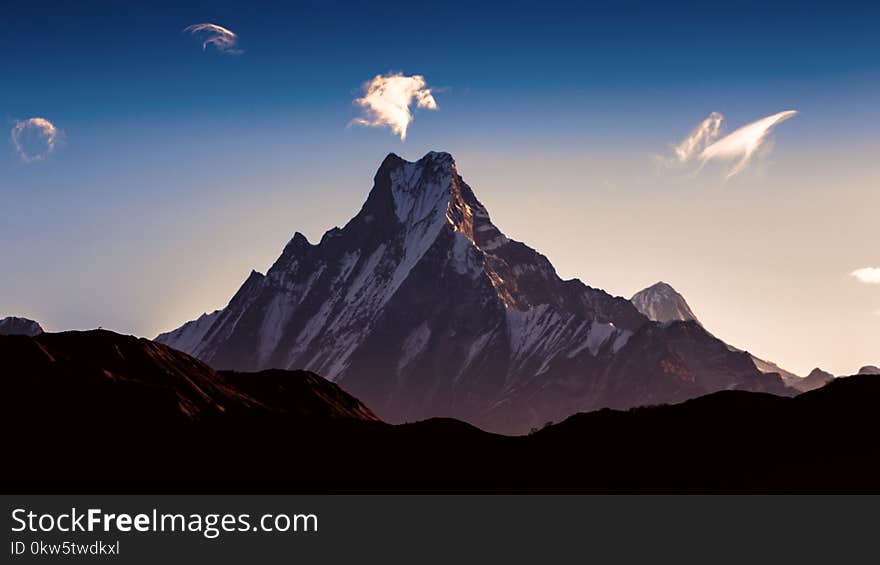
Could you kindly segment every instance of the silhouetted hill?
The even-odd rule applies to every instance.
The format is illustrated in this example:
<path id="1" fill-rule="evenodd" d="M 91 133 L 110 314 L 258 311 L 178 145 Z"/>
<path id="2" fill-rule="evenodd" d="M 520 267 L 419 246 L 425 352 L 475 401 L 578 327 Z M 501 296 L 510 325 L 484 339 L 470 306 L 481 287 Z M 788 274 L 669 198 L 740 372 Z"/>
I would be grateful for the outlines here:
<path id="1" fill-rule="evenodd" d="M 185 421 L 214 420 L 239 415 L 249 417 L 282 415 L 293 418 L 323 417 L 377 419 L 365 406 L 335 385 L 313 374 L 299 371 L 268 371 L 250 376 L 236 373 L 221 374 L 191 356 L 156 342 L 103 330 L 45 333 L 32 337 L 17 335 L 0 335 L 0 371 L 4 388 L 3 404 L 5 416 L 32 420 L 33 425 L 69 418 L 71 422 L 98 421 L 109 426 L 157 427 L 174 426 Z"/>
<path id="2" fill-rule="evenodd" d="M 381 421 L 374 413 L 361 402 L 341 389 L 338 385 L 308 371 L 292 371 L 271 369 L 253 373 L 226 371 L 219 372 L 223 378 L 234 387 L 256 399 L 265 406 L 277 412 L 312 418 L 349 418 L 376 421 Z"/>
<path id="3" fill-rule="evenodd" d="M 46 420 L 69 418 L 70 422 L 99 420 L 110 425 L 139 425 L 147 422 L 170 425 L 179 420 L 190 420 L 219 415 L 230 409 L 251 407 L 257 402 L 230 387 L 207 365 L 181 352 L 149 340 L 126 336 L 103 330 L 73 331 L 54 334 L 45 333 L 32 337 L 17 335 L 0 336 L 0 364 L 3 376 L 5 414 L 30 418 L 35 426 Z"/>
<path id="4" fill-rule="evenodd" d="M 746 391 L 722 391 L 678 404 L 617 411 L 608 409 L 577 415 L 524 437 L 496 436 L 454 419 L 435 419 L 395 426 L 376 421 L 370 410 L 321 377 L 303 372 L 218 373 L 187 355 L 149 341 L 100 331 L 0 337 L 3 418 L 8 440 L 4 491 L 190 493 L 444 492 L 604 493 L 609 492 L 876 492 L 878 488 L 877 403 L 880 398 L 880 380 L 875 375 L 838 378 L 825 387 L 792 398 Z"/>

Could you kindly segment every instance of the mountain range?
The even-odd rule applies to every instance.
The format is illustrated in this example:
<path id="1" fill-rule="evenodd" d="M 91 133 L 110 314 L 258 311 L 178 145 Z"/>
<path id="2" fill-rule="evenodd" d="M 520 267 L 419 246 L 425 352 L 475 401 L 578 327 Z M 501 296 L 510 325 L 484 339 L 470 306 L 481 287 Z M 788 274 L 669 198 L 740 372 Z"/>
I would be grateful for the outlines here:
<path id="1" fill-rule="evenodd" d="M 362 209 L 343 227 L 328 230 L 316 245 L 297 232 L 265 275 L 252 271 L 225 308 L 202 316 L 155 339 L 223 370 L 303 369 L 320 374 L 362 399 L 386 421 L 403 422 L 441 416 L 458 418 L 488 430 L 514 434 L 587 410 L 677 402 L 716 391 L 733 389 L 792 394 L 778 374 L 760 372 L 749 354 L 731 348 L 705 330 L 695 319 L 653 322 L 631 302 L 575 280 L 561 280 L 549 260 L 533 249 L 502 234 L 460 173 L 449 153 L 432 152 L 412 163 L 390 153 L 380 166 Z"/>

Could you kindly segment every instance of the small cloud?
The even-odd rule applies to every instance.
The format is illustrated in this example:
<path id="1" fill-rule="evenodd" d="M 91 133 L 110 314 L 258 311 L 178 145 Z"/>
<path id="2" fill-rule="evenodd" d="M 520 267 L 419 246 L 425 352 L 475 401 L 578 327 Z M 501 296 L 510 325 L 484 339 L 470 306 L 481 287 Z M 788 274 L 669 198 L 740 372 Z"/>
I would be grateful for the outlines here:
<path id="1" fill-rule="evenodd" d="M 880 284 L 880 267 L 868 267 L 864 268 L 856 269 L 849 274 L 861 282 L 867 284 Z"/>
<path id="2" fill-rule="evenodd" d="M 762 153 L 767 154 L 772 148 L 772 143 L 768 142 L 769 135 L 776 125 L 796 115 L 797 111 L 789 110 L 768 116 L 746 125 L 719 139 L 722 123 L 724 119 L 722 114 L 714 112 L 699 125 L 691 131 L 689 135 L 677 145 L 673 146 L 673 157 L 658 159 L 665 166 L 685 166 L 691 163 L 698 163 L 695 173 L 700 171 L 709 161 L 739 161 L 728 170 L 725 178 L 729 179 L 746 169 L 755 156 Z"/>
<path id="3" fill-rule="evenodd" d="M 717 112 L 712 112 L 700 125 L 693 129 L 689 135 L 680 143 L 673 147 L 674 156 L 677 161 L 682 164 L 687 162 L 700 153 L 718 137 L 723 120 L 723 115 Z"/>
<path id="4" fill-rule="evenodd" d="M 203 50 L 206 50 L 209 45 L 213 46 L 217 51 L 232 55 L 237 55 L 245 52 L 237 47 L 238 41 L 238 35 L 228 29 L 213 23 L 199 23 L 187 27 L 182 31 L 198 38 L 202 41 Z"/>
<path id="5" fill-rule="evenodd" d="M 51 121 L 41 117 L 35 117 L 24 120 L 16 121 L 13 126 L 10 137 L 16 152 L 23 163 L 30 163 L 43 160 L 54 151 L 60 139 L 61 133 Z"/>
<path id="6" fill-rule="evenodd" d="M 438 106 L 422 75 L 407 76 L 399 74 L 378 75 L 364 85 L 365 95 L 361 98 L 356 99 L 355 103 L 363 108 L 366 116 L 361 118 L 356 118 L 353 123 L 366 126 L 378 127 L 389 126 L 394 134 L 405 140 L 408 127 L 414 120 L 410 107 L 415 98 L 417 108 L 436 110 Z"/>

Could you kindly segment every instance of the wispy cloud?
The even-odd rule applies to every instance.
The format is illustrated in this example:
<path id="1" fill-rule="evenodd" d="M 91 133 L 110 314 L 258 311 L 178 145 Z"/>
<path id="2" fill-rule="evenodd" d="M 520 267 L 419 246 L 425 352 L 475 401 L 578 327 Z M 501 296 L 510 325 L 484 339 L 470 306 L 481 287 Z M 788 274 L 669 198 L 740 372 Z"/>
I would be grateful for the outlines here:
<path id="1" fill-rule="evenodd" d="M 204 51 L 210 45 L 220 52 L 232 55 L 237 55 L 244 52 L 237 47 L 238 41 L 238 35 L 228 29 L 213 23 L 200 23 L 186 27 L 183 31 L 200 39 Z"/>
<path id="2" fill-rule="evenodd" d="M 388 126 L 395 135 L 399 135 L 402 141 L 406 139 L 407 129 L 414 119 L 410 107 L 415 99 L 417 108 L 438 109 L 438 106 L 423 76 L 419 75 L 408 76 L 399 73 L 386 75 L 378 75 L 364 85 L 365 95 L 354 102 L 364 109 L 365 117 L 357 118 L 353 122 L 361 125 L 377 127 Z"/>
<path id="3" fill-rule="evenodd" d="M 766 143 L 771 132 L 778 124 L 798 114 L 796 110 L 788 110 L 765 117 L 741 127 L 719 139 L 724 118 L 722 114 L 714 112 L 699 125 L 691 131 L 689 135 L 677 145 L 673 146 L 673 158 L 659 159 L 662 164 L 669 166 L 686 166 L 690 164 L 696 165 L 695 173 L 711 161 L 737 162 L 727 170 L 725 179 L 729 179 L 746 169 L 762 147 L 768 147 Z"/>
<path id="4" fill-rule="evenodd" d="M 853 271 L 849 274 L 861 282 L 867 284 L 880 284 L 880 267 L 865 267 Z"/>
<path id="5" fill-rule="evenodd" d="M 10 135 L 11 141 L 21 161 L 25 163 L 30 163 L 43 160 L 54 151 L 59 140 L 61 133 L 51 121 L 41 117 L 34 117 L 28 119 L 15 122 Z"/>
<path id="6" fill-rule="evenodd" d="M 766 140 L 773 128 L 780 123 L 796 115 L 798 111 L 790 110 L 765 117 L 740 128 L 708 146 L 698 156 L 703 163 L 714 159 L 727 160 L 739 160 L 737 164 L 729 171 L 726 178 L 732 177 L 745 169 Z"/>

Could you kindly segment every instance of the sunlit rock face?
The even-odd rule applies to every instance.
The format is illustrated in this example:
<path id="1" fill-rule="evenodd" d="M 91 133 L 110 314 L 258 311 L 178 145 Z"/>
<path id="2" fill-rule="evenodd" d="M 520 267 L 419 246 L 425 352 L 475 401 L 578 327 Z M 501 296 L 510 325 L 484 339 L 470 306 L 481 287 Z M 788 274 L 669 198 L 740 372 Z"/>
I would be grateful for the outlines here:
<path id="1" fill-rule="evenodd" d="M 772 388 L 782 382 L 763 375 L 691 321 L 684 330 L 650 322 L 630 302 L 574 280 L 562 281 L 547 258 L 522 243 L 509 239 L 491 222 L 489 213 L 459 174 L 451 155 L 433 151 L 414 163 L 389 154 L 378 170 L 372 190 L 359 213 L 342 228 L 330 229 L 316 245 L 297 232 L 267 274 L 252 273 L 226 307 L 157 337 L 159 341 L 185 351 L 220 369 L 300 368 L 313 371 L 342 385 L 388 421 L 399 422 L 438 416 L 456 417 L 496 431 L 516 433 L 584 409 L 674 401 L 721 388 Z M 619 361 L 628 354 L 633 356 L 629 364 Z"/>

